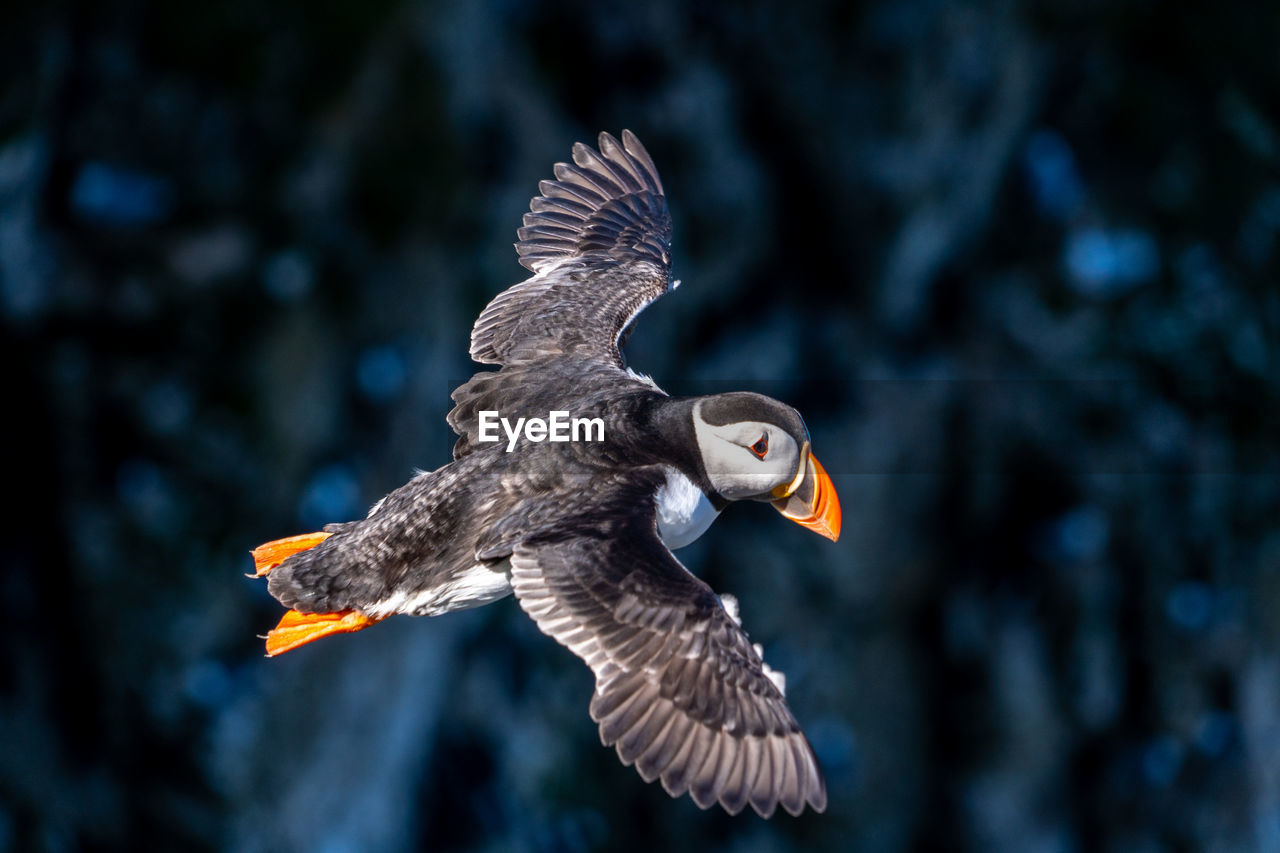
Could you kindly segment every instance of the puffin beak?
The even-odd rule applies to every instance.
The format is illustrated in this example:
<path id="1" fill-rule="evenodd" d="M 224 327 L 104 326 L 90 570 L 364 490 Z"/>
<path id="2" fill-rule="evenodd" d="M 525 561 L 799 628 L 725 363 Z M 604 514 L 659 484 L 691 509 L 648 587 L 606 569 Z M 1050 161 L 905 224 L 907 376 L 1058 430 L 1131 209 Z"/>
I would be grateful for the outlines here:
<path id="1" fill-rule="evenodd" d="M 837 541 L 841 527 L 841 509 L 833 483 L 806 443 L 802 452 L 803 462 L 796 480 L 774 490 L 773 506 L 784 516 L 809 529 L 833 541 Z"/>

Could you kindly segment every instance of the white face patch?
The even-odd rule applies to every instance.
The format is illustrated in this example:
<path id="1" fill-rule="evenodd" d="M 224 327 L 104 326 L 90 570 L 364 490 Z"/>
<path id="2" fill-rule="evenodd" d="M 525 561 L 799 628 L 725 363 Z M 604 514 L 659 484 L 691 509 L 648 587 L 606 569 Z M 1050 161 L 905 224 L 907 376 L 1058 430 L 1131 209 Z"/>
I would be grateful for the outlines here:
<path id="1" fill-rule="evenodd" d="M 730 500 L 759 496 L 793 480 L 800 463 L 800 449 L 793 438 L 779 426 L 765 422 L 745 421 L 720 425 L 709 424 L 700 415 L 700 402 L 694 405 L 693 416 L 696 437 L 708 478 L 717 492 Z"/>
<path id="2" fill-rule="evenodd" d="M 718 517 L 718 512 L 698 487 L 686 476 L 675 468 L 667 467 L 667 482 L 660 487 L 656 495 L 658 530 L 659 537 L 667 548 L 673 550 L 686 546 L 701 536 Z"/>

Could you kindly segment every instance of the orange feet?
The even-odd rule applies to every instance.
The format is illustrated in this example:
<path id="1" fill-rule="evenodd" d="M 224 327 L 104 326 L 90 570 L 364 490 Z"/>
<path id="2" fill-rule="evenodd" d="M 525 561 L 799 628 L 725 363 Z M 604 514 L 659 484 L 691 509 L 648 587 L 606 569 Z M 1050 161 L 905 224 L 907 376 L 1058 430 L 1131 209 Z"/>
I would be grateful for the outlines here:
<path id="1" fill-rule="evenodd" d="M 286 612 L 276 627 L 265 636 L 267 655 L 276 656 L 318 639 L 335 634 L 359 631 L 379 621 L 354 610 L 347 610 L 329 613 L 303 613 L 291 609 Z M 252 551 L 255 565 L 254 577 L 263 577 L 293 554 L 312 548 L 325 540 L 330 534 L 325 531 L 289 537 L 265 543 Z"/>
<path id="2" fill-rule="evenodd" d="M 289 537 L 272 541 L 259 546 L 251 551 L 255 564 L 255 578 L 264 576 L 290 556 L 295 553 L 314 547 L 331 535 L 325 531 Z"/>
<path id="3" fill-rule="evenodd" d="M 334 634 L 356 632 L 380 621 L 353 610 L 318 614 L 306 614 L 290 609 L 284 615 L 276 628 L 270 631 L 266 637 L 266 648 L 268 656 L 276 656 L 318 639 Z"/>

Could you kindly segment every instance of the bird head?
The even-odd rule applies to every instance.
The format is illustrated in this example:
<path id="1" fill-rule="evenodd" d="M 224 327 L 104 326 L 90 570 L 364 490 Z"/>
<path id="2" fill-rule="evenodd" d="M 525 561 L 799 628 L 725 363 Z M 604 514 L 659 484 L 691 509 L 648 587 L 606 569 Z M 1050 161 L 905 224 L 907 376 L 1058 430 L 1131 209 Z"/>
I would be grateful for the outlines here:
<path id="1" fill-rule="evenodd" d="M 808 431 L 799 413 L 789 406 L 757 393 L 737 392 L 696 399 L 692 411 L 694 431 L 705 474 L 713 490 L 724 499 L 768 501 L 786 517 L 834 541 L 840 536 L 841 512 L 837 494 L 829 476 L 812 453 Z"/>

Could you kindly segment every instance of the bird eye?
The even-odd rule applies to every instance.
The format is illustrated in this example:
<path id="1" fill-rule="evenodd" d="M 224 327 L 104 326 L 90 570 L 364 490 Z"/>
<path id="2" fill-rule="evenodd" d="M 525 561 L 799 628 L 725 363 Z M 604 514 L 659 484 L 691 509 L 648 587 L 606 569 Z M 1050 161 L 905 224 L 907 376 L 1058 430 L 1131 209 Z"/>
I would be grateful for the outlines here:
<path id="1" fill-rule="evenodd" d="M 768 451 L 768 437 L 765 433 L 749 448 L 756 456 L 762 459 L 765 457 Z"/>

